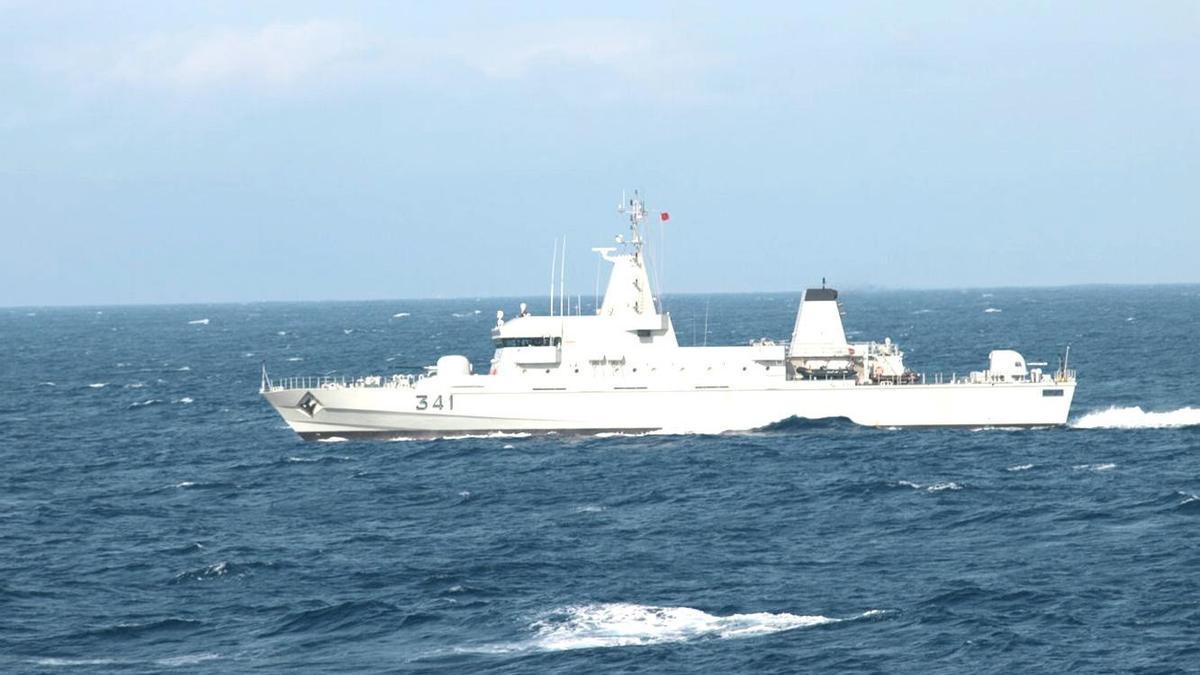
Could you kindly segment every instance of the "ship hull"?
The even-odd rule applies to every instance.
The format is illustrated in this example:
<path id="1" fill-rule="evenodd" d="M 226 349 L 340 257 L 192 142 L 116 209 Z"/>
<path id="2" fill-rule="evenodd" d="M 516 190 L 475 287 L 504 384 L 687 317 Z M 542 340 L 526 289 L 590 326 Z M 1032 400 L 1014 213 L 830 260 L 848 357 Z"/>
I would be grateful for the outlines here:
<path id="1" fill-rule="evenodd" d="M 477 387 L 466 388 L 340 387 L 324 389 L 284 389 L 264 392 L 265 397 L 295 432 L 305 439 L 348 437 L 414 438 L 497 433 L 631 433 L 653 431 L 672 433 L 715 433 L 759 429 L 790 418 L 813 419 L 844 418 L 856 424 L 874 427 L 1028 427 L 1065 425 L 1076 383 L 971 383 L 891 385 L 858 385 L 850 381 L 798 381 L 757 387 L 665 389 L 623 387 L 600 390 L 570 390 L 558 387 L 533 388 Z"/>

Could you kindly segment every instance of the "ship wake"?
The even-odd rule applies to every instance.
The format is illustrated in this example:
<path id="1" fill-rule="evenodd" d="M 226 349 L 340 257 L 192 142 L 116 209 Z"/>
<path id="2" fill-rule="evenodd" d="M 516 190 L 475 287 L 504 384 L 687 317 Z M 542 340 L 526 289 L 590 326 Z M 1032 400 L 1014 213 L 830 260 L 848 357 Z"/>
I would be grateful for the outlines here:
<path id="1" fill-rule="evenodd" d="M 1104 410 L 1100 410 L 1087 413 L 1070 424 L 1071 428 L 1082 429 L 1158 429 L 1200 426 L 1200 408 L 1188 407 L 1162 412 L 1148 412 L 1139 407 L 1118 407 L 1114 406 Z"/>

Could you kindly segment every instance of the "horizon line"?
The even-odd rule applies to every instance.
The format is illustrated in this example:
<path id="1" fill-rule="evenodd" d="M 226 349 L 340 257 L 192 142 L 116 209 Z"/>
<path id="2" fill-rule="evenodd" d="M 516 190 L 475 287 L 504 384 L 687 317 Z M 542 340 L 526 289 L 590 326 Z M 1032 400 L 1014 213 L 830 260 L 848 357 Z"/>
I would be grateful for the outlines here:
<path id="1" fill-rule="evenodd" d="M 541 297 L 544 292 L 533 294 L 484 295 L 465 295 L 422 297 L 358 298 L 294 299 L 286 300 L 272 299 L 195 301 L 121 302 L 82 304 L 54 304 L 0 305 L 0 310 L 113 308 L 118 307 L 169 307 L 270 304 L 323 304 L 348 303 L 475 300 Z M 1188 282 L 1146 282 L 1134 283 L 1112 282 L 1092 282 L 1042 285 L 1007 285 L 987 286 L 977 285 L 948 287 L 926 286 L 898 286 L 864 285 L 843 287 L 835 290 L 846 292 L 957 291 L 1038 290 L 1124 287 L 1128 288 L 1183 287 L 1200 286 L 1200 281 Z M 665 293 L 660 297 L 714 296 L 791 294 L 802 295 L 806 288 L 799 289 L 748 291 L 694 291 L 674 293 Z"/>

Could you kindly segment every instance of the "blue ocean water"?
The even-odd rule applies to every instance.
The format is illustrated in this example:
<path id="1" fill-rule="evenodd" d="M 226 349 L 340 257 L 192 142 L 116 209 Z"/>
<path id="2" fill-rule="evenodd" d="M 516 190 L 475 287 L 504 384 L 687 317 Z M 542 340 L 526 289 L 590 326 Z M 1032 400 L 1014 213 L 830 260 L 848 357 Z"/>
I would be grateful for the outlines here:
<path id="1" fill-rule="evenodd" d="M 843 292 L 846 325 L 855 340 L 891 337 L 907 348 L 910 367 L 961 373 L 982 367 L 989 349 L 1010 346 L 1053 365 L 1067 343 L 1081 380 L 1069 428 L 1033 430 L 874 430 L 836 422 L 789 421 L 764 431 L 713 436 L 493 437 L 401 442 L 304 443 L 289 431 L 257 394 L 261 362 L 277 375 L 400 373 L 458 352 L 486 368 L 493 311 L 515 309 L 518 299 L 0 310 L 0 671 L 9 672 L 409 672 L 787 672 L 828 670 L 882 672 L 1162 672 L 1194 670 L 1200 660 L 1200 357 L 1190 344 L 1200 329 L 1200 286 Z M 672 297 L 668 304 L 683 342 L 712 344 L 788 336 L 798 294 Z"/>

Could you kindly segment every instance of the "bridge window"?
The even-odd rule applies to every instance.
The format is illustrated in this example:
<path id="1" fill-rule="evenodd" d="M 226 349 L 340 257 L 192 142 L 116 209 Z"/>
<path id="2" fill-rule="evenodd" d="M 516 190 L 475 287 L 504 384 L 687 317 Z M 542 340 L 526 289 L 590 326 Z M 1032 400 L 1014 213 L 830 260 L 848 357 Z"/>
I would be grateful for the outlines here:
<path id="1" fill-rule="evenodd" d="M 500 348 L 521 347 L 530 347 L 561 346 L 561 337 L 513 337 L 511 338 L 499 338 L 494 341 L 495 345 Z"/>
<path id="2" fill-rule="evenodd" d="M 1065 394 L 1062 389 L 1044 389 L 1042 392 L 1043 397 L 1061 397 Z"/>

